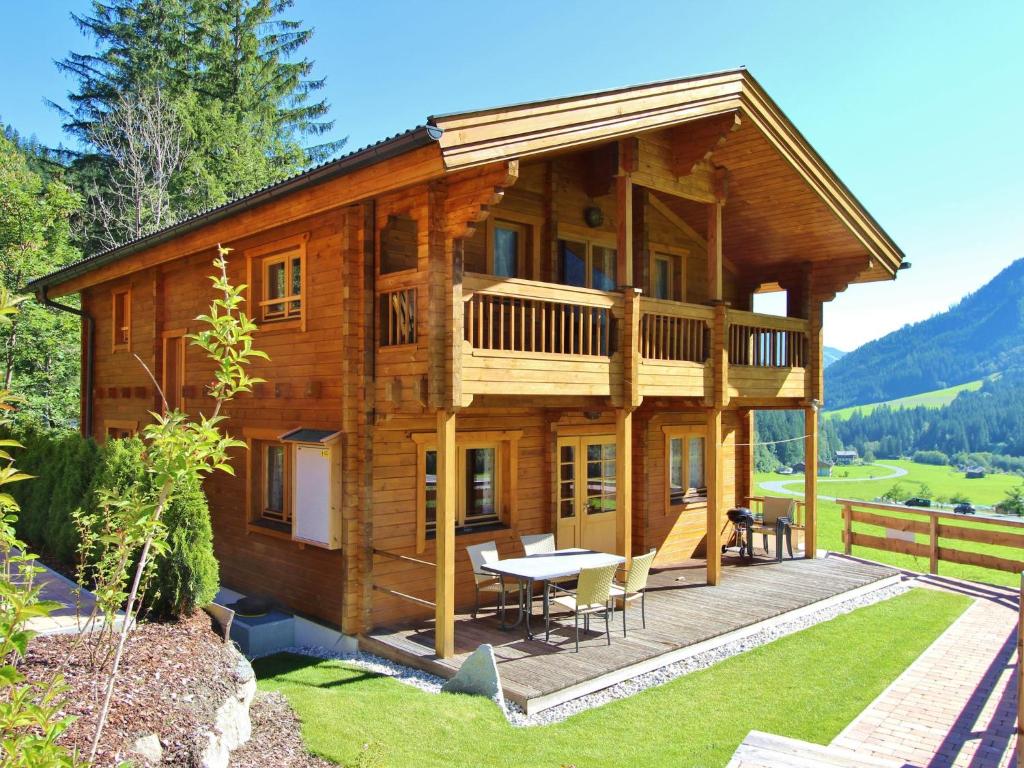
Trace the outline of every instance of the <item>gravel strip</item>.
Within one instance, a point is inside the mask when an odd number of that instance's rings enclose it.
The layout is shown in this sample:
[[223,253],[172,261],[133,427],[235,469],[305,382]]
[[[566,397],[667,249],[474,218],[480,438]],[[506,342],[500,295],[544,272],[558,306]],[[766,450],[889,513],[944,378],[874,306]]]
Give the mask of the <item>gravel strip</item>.
[[[760,631],[748,636],[627,680],[602,690],[528,716],[514,703],[506,702],[505,713],[510,723],[522,727],[544,725],[563,721],[573,715],[609,702],[631,696],[649,688],[660,685],[692,672],[709,667],[725,659],[857,609],[889,599],[908,591],[909,587],[902,582],[886,588],[875,590],[843,602],[804,616]],[[439,692],[444,679],[368,653],[344,654],[317,647],[291,647],[285,651],[318,658],[343,660],[368,671],[388,676],[431,693]]]

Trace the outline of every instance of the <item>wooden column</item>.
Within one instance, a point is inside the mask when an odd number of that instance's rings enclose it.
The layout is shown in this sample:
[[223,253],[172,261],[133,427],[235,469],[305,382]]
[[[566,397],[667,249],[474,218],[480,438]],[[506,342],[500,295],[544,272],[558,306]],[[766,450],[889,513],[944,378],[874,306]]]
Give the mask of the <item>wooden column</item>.
[[437,413],[437,468],[436,529],[435,652],[439,658],[450,658],[454,653],[455,551],[456,490],[457,459],[455,437],[456,429],[456,418],[454,412],[439,409]]
[[634,286],[634,241],[633,185],[630,174],[636,170],[638,158],[638,144],[636,139],[628,138],[620,141],[618,148],[618,172],[615,180],[616,184],[617,260],[617,282],[619,287]]
[[707,257],[707,288],[709,301],[721,301],[723,297],[723,261],[722,238],[722,213],[724,201],[720,200],[709,205],[708,214]]
[[632,545],[632,474],[633,470],[632,451],[632,410],[623,408],[616,411],[616,552],[627,558],[627,565],[631,557]]
[[756,431],[755,420],[755,412],[752,408],[740,409],[739,418],[741,426],[740,434],[744,445],[741,449],[744,457],[744,475],[740,486],[743,492],[740,496],[739,504],[745,505],[748,497],[755,495],[755,444]]
[[805,499],[805,523],[806,527],[804,545],[806,558],[812,558],[816,557],[817,541],[816,532],[817,516],[818,444],[818,413],[817,408],[810,406],[804,409],[805,419],[805,485],[804,489]]
[[720,537],[724,515],[724,482],[722,409],[714,408],[709,411],[707,416],[706,447],[707,519],[706,551],[707,569],[707,584],[716,585],[721,581],[721,560]]

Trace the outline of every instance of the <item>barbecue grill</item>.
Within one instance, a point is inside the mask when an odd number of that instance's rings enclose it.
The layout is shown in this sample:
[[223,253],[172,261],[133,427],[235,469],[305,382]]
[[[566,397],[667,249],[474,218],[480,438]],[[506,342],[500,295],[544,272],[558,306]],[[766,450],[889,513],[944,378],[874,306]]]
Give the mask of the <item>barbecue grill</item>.
[[733,526],[732,535],[729,542],[721,547],[724,554],[729,547],[738,547],[740,556],[743,557],[745,552],[748,557],[753,557],[752,540],[752,526],[755,518],[749,508],[741,507],[727,510],[727,516]]

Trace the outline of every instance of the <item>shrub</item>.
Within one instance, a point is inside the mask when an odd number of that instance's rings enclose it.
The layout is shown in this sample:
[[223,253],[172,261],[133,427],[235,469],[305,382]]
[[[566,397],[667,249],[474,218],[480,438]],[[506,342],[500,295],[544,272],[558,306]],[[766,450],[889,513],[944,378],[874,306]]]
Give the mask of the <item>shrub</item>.
[[913,453],[912,458],[914,462],[931,465],[944,466],[949,464],[949,457],[943,452],[936,450],[918,450]]

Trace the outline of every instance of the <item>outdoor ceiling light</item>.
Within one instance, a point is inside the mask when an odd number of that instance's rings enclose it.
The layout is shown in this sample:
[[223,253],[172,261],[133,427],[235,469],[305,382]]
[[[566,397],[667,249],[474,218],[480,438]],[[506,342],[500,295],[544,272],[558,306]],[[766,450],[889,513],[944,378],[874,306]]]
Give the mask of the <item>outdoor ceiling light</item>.
[[584,220],[588,227],[595,228],[600,226],[604,223],[603,211],[597,206],[589,206],[584,209],[583,214]]

